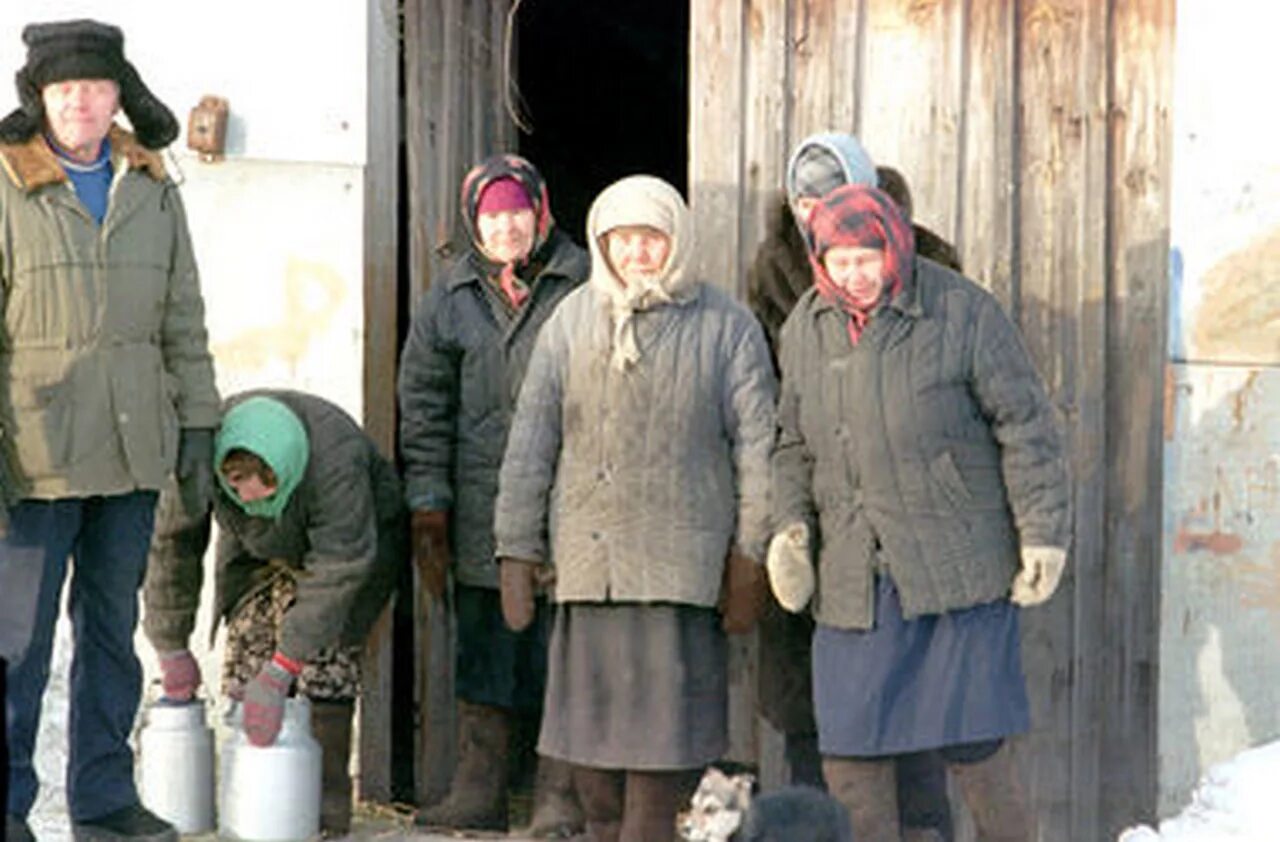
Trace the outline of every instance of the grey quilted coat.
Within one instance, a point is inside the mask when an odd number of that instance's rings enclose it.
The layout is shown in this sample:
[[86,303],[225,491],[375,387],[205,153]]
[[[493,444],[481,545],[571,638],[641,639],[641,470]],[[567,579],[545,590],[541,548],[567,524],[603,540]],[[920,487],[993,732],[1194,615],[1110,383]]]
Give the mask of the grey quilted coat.
[[569,295],[544,328],[529,368],[504,462],[495,525],[499,556],[555,562],[557,601],[664,601],[706,606],[716,605],[725,557],[735,540],[746,555],[760,560],[767,529],[768,456],[774,432],[775,383],[764,333],[747,309],[715,287],[699,283],[688,298],[635,314],[637,342],[644,354],[632,368],[622,372],[610,364],[611,321],[604,298],[590,285]]
[[906,617],[968,607],[1006,597],[1018,566],[1020,545],[1068,547],[1071,517],[1063,446],[1053,408],[1017,331],[994,298],[972,281],[931,261],[917,258],[900,294],[876,313],[856,346],[850,342],[843,313],[810,290],[801,298],[782,329],[779,437],[773,459],[773,508],[777,528],[801,520],[817,526],[818,590],[813,608],[820,624],[866,629],[872,620],[874,565],[882,563],[897,585]]

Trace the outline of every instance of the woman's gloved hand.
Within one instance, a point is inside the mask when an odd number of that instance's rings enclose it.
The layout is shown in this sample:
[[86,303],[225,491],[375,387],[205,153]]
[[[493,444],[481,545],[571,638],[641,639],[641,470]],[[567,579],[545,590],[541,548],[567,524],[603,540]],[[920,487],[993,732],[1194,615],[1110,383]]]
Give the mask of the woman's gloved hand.
[[789,612],[797,613],[803,610],[812,597],[815,586],[815,577],[813,568],[808,526],[801,521],[790,525],[773,536],[767,553],[766,564],[771,588],[780,605]]
[[190,701],[201,683],[201,673],[198,664],[189,649],[182,649],[158,653],[159,663],[161,671],[163,695],[169,700],[183,702]]
[[243,698],[244,730],[253,746],[264,747],[274,743],[282,726],[285,702],[293,683],[302,666],[278,652],[264,666],[255,678],[246,685]]
[[1010,600],[1015,604],[1025,607],[1038,605],[1048,600],[1056,590],[1060,582],[1065,566],[1067,551],[1063,548],[1040,546],[1026,546],[1021,548],[1021,569],[1014,579],[1011,586]]
[[543,566],[539,563],[515,558],[499,558],[501,602],[503,617],[508,627],[514,631],[523,631],[532,623],[535,615],[535,588],[538,568]]

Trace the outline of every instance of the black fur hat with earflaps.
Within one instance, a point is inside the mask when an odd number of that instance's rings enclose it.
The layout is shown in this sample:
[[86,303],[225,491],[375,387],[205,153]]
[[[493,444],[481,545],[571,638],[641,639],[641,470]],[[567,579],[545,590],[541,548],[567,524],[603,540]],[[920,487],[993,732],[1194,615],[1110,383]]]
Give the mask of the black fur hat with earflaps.
[[23,143],[43,129],[45,118],[41,92],[46,85],[70,79],[111,79],[119,85],[121,107],[132,125],[138,141],[147,149],[161,149],[173,141],[179,133],[179,124],[171,111],[145,86],[136,70],[124,57],[122,32],[118,27],[89,20],[73,20],[27,25],[21,36],[28,49],[27,63],[14,76],[21,106],[0,120],[0,143]]

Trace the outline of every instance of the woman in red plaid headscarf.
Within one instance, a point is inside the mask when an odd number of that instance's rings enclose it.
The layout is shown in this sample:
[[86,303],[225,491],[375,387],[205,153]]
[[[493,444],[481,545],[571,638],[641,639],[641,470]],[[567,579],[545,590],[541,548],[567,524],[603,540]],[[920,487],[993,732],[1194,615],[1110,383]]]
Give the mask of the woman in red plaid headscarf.
[[[1029,710],[1019,648],[1019,607],[1040,604],[1054,592],[1065,563],[1071,519],[1062,443],[1052,406],[1016,330],[993,297],[971,280],[915,254],[912,230],[890,197],[876,188],[851,185],[832,190],[817,206],[806,229],[816,285],[800,299],[781,331],[779,433],[773,464],[774,523],[780,526],[766,559],[772,588],[784,609],[802,611],[812,598],[817,627],[813,639],[814,699],[825,778],[833,794],[849,808],[859,841],[900,839],[892,758],[921,751],[941,751],[972,809],[981,839],[1030,840],[1034,822],[1005,738],[1029,729]],[[822,573],[815,588],[814,557]]]
[[[535,621],[524,632],[512,632],[503,624],[494,556],[494,504],[507,434],[527,364],[542,325],[564,297],[586,279],[590,269],[588,255],[553,224],[545,181],[530,162],[511,153],[487,157],[462,180],[460,211],[470,246],[444,277],[435,281],[415,313],[400,365],[401,439],[407,501],[412,513],[414,558],[424,587],[433,598],[444,600],[452,578],[452,604],[457,621],[456,679],[459,725],[459,758],[448,798],[419,812],[419,823],[455,829],[507,830],[508,749],[539,721],[544,690],[551,610],[540,596]],[[532,835],[563,835],[583,826],[565,765],[543,759],[537,771]],[[530,744],[512,753],[524,763],[536,763]]]

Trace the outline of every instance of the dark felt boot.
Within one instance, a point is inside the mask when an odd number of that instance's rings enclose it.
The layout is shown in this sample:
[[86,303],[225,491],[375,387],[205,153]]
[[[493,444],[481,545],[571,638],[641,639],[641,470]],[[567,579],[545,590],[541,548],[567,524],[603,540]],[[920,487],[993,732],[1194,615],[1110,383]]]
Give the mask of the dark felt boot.
[[1006,741],[992,755],[970,762],[951,762],[948,767],[955,776],[974,819],[979,842],[1029,842],[1033,837],[1033,824],[1028,795],[1018,770],[1016,760]]
[[624,812],[619,842],[670,842],[677,838],[676,816],[691,792],[691,778],[696,782],[696,773],[683,771],[649,772],[628,771],[626,776]]
[[895,765],[892,759],[863,759],[823,757],[823,769],[829,793],[848,809],[856,841],[861,842],[900,842],[900,831],[895,773]]
[[539,759],[535,778],[533,810],[529,833],[534,838],[567,838],[579,833],[584,829],[584,815],[574,790],[572,766],[566,762],[541,755]]
[[619,842],[623,815],[625,774],[621,771],[599,769],[580,766],[572,766],[572,780],[585,818],[585,838],[591,842]]
[[509,714],[505,709],[458,700],[459,733],[459,758],[448,796],[438,804],[419,811],[415,818],[415,824],[436,828],[507,831],[508,827],[507,781],[510,728]]
[[322,769],[321,832],[326,836],[342,836],[349,834],[352,814],[352,782],[349,771],[354,702],[349,700],[327,701],[312,700],[312,732],[322,750]]

